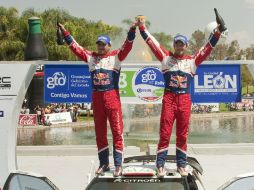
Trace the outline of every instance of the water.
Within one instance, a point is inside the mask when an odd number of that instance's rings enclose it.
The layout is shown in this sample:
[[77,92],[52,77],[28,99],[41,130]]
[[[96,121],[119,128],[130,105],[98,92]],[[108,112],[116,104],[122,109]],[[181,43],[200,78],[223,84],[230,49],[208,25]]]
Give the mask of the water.
[[[223,118],[202,118],[203,114],[200,118],[191,120],[189,140],[189,144],[199,144],[222,143],[254,143],[254,115]],[[95,135],[93,126],[86,126],[82,126],[55,128],[33,128],[25,129],[27,128],[18,129],[18,145],[95,145]],[[159,126],[159,117],[133,119],[126,118],[124,122],[126,126],[124,136],[125,142],[125,146],[136,146],[141,147],[142,150],[146,149],[148,144],[155,144],[158,142]],[[171,143],[175,143],[175,130],[172,131]],[[112,144],[112,138],[110,129],[108,129],[108,138],[110,143]]]

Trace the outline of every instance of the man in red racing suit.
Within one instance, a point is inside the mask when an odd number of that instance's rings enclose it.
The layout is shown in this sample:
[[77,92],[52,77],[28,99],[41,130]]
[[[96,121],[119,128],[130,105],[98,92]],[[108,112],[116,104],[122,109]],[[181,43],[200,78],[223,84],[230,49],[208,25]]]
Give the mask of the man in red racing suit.
[[164,76],[165,84],[165,90],[162,103],[162,108],[160,124],[160,139],[158,144],[157,153],[156,165],[158,169],[158,176],[164,176],[165,174],[164,166],[166,157],[168,152],[168,147],[174,121],[176,120],[176,151],[177,169],[180,174],[184,176],[188,175],[186,168],[187,153],[186,155],[187,147],[187,139],[189,127],[189,122],[191,111],[191,106],[192,104],[190,94],[190,84],[195,74],[197,68],[206,58],[211,52],[220,38],[221,32],[217,29],[211,34],[207,44],[203,47],[194,55],[185,55],[185,50],[187,49],[188,43],[187,37],[178,34],[174,39],[174,53],[165,50],[151,34],[146,30],[144,23],[140,22],[139,27],[141,35],[148,45],[156,57],[162,64],[162,72]]
[[91,75],[93,92],[92,93],[94,117],[96,139],[100,164],[96,173],[99,174],[104,171],[109,170],[109,150],[107,136],[107,118],[109,121],[113,138],[113,150],[114,164],[116,168],[115,172],[115,176],[120,175],[122,170],[123,148],[123,126],[121,106],[118,83],[119,81],[121,66],[121,62],[126,58],[132,47],[135,36],[136,25],[131,27],[128,33],[127,38],[121,48],[110,52],[111,42],[109,36],[103,35],[99,36],[96,42],[98,52],[91,52],[79,45],[65,28],[60,24],[62,30],[66,41],[72,51],[81,59],[88,64]]

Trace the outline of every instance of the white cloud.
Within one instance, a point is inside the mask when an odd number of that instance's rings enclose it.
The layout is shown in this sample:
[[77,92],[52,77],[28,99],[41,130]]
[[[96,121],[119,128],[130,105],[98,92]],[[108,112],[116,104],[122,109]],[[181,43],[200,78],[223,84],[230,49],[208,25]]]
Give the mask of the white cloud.
[[245,0],[245,4],[246,3],[248,8],[253,9],[254,9],[254,0]]
[[229,43],[234,40],[237,40],[241,48],[245,48],[250,46],[250,44],[254,44],[254,37],[251,35],[246,31],[236,31],[238,32],[230,33],[229,31],[229,37],[228,35],[227,42]]

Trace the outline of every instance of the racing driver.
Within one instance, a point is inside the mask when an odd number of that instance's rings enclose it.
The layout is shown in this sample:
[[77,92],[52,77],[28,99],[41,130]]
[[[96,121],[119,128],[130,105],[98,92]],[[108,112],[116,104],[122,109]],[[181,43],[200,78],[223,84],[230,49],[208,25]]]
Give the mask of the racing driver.
[[118,83],[119,83],[121,64],[131,50],[135,36],[136,25],[134,23],[128,33],[127,38],[121,48],[116,50],[110,51],[111,47],[111,41],[108,35],[100,35],[96,41],[97,47],[97,52],[90,51],[79,45],[61,23],[57,24],[61,29],[64,35],[65,40],[72,51],[74,53],[86,63],[88,64],[92,82],[92,87],[93,91],[92,94],[94,117],[96,140],[98,151],[99,163],[99,167],[96,172],[97,175],[109,170],[109,150],[107,136],[107,118],[109,121],[113,138],[113,153],[115,169],[114,175],[117,176],[121,175],[122,171],[123,149],[123,126],[121,106]]
[[157,160],[156,158],[157,173],[158,177],[163,177],[166,173],[164,166],[166,157],[168,153],[168,149],[174,121],[176,120],[176,151],[177,171],[183,176],[187,176],[188,174],[186,167],[187,155],[186,153],[187,149],[187,140],[191,110],[191,105],[192,105],[190,93],[190,84],[195,74],[197,68],[209,55],[217,43],[225,27],[219,24],[217,27],[211,34],[206,45],[193,55],[186,55],[186,51],[188,47],[188,40],[186,36],[180,34],[175,36],[173,42],[174,52],[166,51],[151,34],[146,29],[144,20],[139,20],[139,29],[143,38],[162,65],[162,72],[164,76],[165,84],[164,94],[162,102],[162,109],[160,123],[160,138],[157,149]]

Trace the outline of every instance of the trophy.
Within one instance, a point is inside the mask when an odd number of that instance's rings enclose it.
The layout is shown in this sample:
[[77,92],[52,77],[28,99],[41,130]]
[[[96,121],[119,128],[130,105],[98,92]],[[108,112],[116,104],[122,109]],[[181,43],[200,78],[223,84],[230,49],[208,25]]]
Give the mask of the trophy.
[[144,15],[137,15],[135,18],[136,21],[139,22],[144,23],[146,18]]

